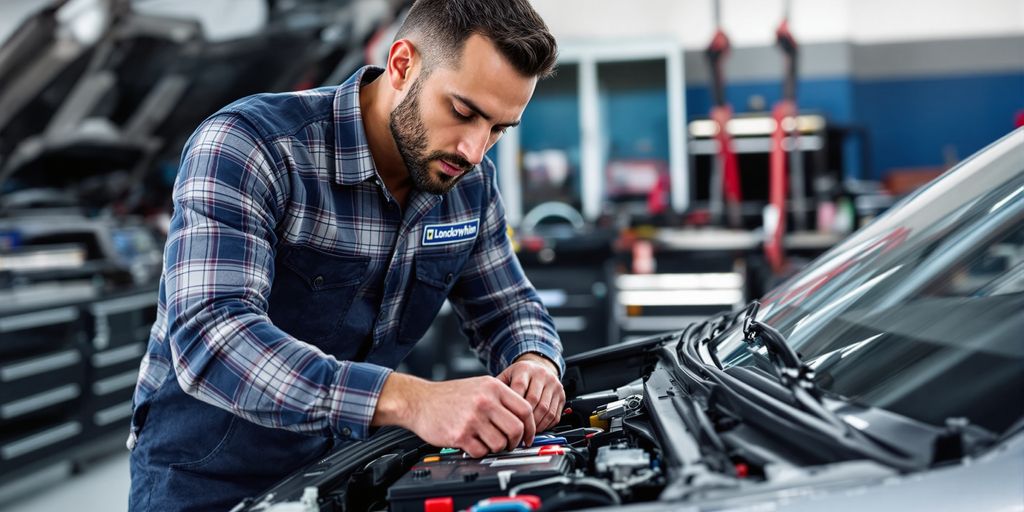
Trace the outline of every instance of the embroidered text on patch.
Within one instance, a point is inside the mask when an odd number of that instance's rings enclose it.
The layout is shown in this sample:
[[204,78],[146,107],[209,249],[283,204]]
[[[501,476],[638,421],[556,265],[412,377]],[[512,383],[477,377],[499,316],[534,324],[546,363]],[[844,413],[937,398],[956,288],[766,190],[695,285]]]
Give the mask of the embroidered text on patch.
[[427,225],[424,229],[422,241],[422,245],[440,245],[460,242],[475,239],[477,235],[479,223],[479,219],[475,219],[471,221],[455,223]]

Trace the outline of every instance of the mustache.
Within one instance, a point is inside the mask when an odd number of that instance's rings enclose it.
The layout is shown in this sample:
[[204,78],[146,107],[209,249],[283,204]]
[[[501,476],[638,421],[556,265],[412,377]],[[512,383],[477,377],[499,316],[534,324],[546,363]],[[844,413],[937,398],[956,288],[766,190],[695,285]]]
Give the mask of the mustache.
[[459,168],[465,172],[467,172],[475,166],[469,162],[464,158],[458,155],[440,151],[436,151],[427,156],[426,161],[439,160],[443,160]]

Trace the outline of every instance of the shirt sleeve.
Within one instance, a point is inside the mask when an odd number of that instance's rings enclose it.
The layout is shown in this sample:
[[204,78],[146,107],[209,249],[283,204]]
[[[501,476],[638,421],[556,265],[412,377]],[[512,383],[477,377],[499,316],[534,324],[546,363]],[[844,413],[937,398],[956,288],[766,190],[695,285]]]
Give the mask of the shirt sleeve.
[[562,355],[562,346],[551,318],[532,285],[526,277],[510,243],[503,204],[495,183],[493,164],[485,160],[483,169],[488,175],[488,200],[481,224],[480,236],[472,254],[449,298],[462,321],[463,330],[469,335],[471,345],[492,374],[497,375],[524,353],[537,353],[552,361],[559,370],[559,376],[564,375],[565,365]]
[[187,142],[173,196],[174,209],[164,255],[167,314],[167,335],[177,382],[187,394],[263,426],[343,438],[365,439],[380,391],[391,370],[368,363],[340,361],[275,327],[267,315],[269,297],[274,276],[275,227],[287,203],[282,191],[288,181],[275,179],[274,165],[253,126],[236,114],[221,114],[206,120]]

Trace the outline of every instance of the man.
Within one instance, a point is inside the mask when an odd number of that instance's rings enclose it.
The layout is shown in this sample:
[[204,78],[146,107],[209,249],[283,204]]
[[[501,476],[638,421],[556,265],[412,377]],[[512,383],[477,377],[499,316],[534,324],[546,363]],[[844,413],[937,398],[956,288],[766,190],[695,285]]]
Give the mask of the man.
[[[517,125],[538,79],[550,73],[557,53],[554,39],[526,0],[421,0],[414,5],[390,50],[386,69],[364,67],[340,86],[295,93],[256,96],[237,101],[203,122],[186,145],[174,193],[174,211],[166,249],[158,312],[136,389],[130,439],[132,482],[130,510],[224,510],[325,454],[339,443],[366,438],[375,426],[402,425],[433,445],[458,447],[476,457],[531,442],[534,434],[557,423],[563,404],[561,347],[550,319],[511,251],[493,164],[483,156],[507,128]],[[453,304],[476,351],[494,376],[432,383],[392,371],[424,333],[447,297]]]

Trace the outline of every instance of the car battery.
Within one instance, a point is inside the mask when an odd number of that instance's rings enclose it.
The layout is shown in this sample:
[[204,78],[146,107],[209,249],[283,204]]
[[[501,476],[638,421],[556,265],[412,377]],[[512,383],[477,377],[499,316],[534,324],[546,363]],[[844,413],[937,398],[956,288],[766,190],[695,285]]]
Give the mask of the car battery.
[[[508,495],[509,490],[518,485],[546,478],[565,475],[572,469],[572,460],[566,446],[546,445],[518,449],[493,455],[480,459],[470,458],[462,451],[446,450],[441,453],[426,456],[389,488],[387,496],[391,512],[423,512],[428,502],[436,504],[439,500],[451,503],[452,510],[464,510],[485,499]],[[530,494],[536,494],[536,489],[529,489]]]

